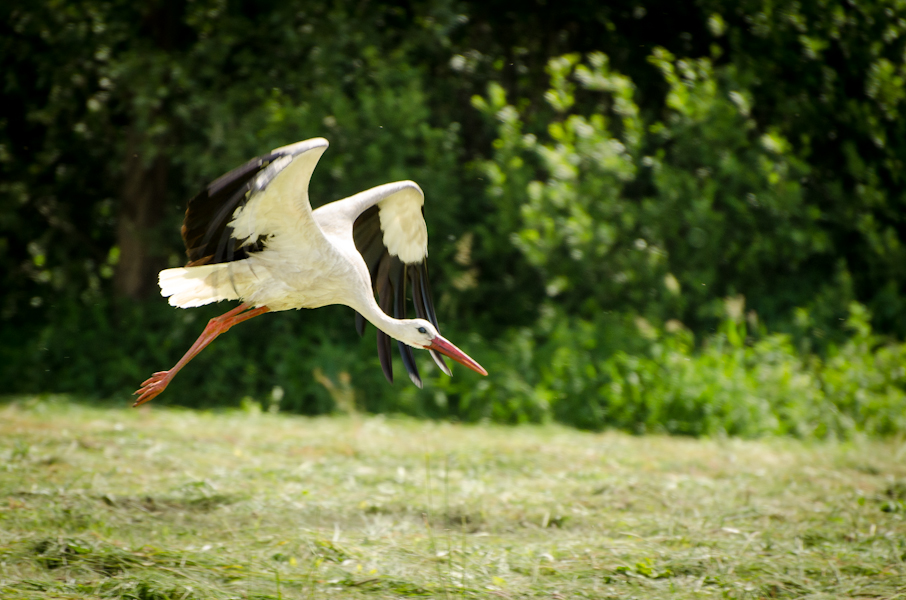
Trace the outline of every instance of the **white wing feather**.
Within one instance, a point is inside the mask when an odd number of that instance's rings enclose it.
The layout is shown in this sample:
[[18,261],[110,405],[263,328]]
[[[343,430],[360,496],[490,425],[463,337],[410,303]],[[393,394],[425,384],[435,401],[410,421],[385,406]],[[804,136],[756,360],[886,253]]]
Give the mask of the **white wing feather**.
[[248,238],[250,244],[255,242],[259,236],[287,231],[288,227],[297,232],[301,227],[308,233],[321,232],[311,218],[312,211],[309,200],[309,183],[314,170],[328,143],[326,139],[316,138],[277,149],[272,152],[284,151],[294,153],[277,159],[256,176],[248,202],[234,213],[230,226],[233,230],[233,237],[240,239]]
[[424,198],[422,190],[413,182],[402,182],[411,184],[388,196],[379,202],[379,214],[384,243],[392,257],[397,256],[405,263],[419,263],[427,257],[427,228],[422,213]]
[[383,235],[382,239],[390,254],[398,257],[405,263],[420,263],[427,257],[427,229],[422,213],[424,202],[424,195],[420,187],[413,181],[399,181],[378,186],[338,201],[323,206],[313,212],[317,221],[325,232],[341,235],[350,235],[352,224],[363,212],[377,204]]

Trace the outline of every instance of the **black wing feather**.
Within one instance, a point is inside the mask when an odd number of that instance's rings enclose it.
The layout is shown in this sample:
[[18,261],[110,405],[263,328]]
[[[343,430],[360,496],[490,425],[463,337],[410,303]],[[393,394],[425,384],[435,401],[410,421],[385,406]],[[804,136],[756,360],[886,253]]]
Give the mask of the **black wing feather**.
[[[388,253],[380,261],[377,271],[377,281],[375,290],[378,295],[378,302],[381,309],[388,315],[392,309],[393,295],[391,282],[388,273],[390,266],[390,257]],[[379,358],[383,372],[389,382],[393,383],[393,375],[390,338],[387,334],[380,330],[377,331],[377,345]]]
[[[384,254],[384,248],[381,238],[382,234],[379,219],[377,215],[378,208],[376,206],[370,208],[363,213],[356,222],[354,228],[354,243],[362,255],[371,274],[372,285],[377,294],[377,280],[378,266]],[[366,319],[356,311],[356,330],[360,336],[364,335]]]
[[427,264],[424,262],[420,264],[419,275],[419,284],[421,289],[428,320],[438,329],[438,323],[434,307],[433,298],[429,284],[429,280]]
[[355,314],[355,318],[356,330],[360,337],[364,335],[366,320],[361,314],[354,310]]
[[387,252],[383,242],[377,205],[365,210],[357,219],[354,225],[354,240],[356,247],[363,256],[372,278],[372,284],[376,285],[377,270],[378,263]]
[[[405,305],[406,295],[410,282],[412,287],[412,297],[417,317],[430,321],[439,331],[428,279],[426,262],[405,264],[396,256],[391,257],[383,241],[383,232],[380,227],[379,206],[371,206],[355,220],[353,232],[354,241],[370,272],[374,290],[379,299],[379,305],[384,312],[398,319],[406,318],[407,313]],[[422,383],[414,358],[412,348],[402,342],[398,342],[399,351],[404,365],[411,379],[417,386],[422,387]],[[392,382],[392,367],[390,359],[390,337],[378,330],[378,354],[386,377]],[[449,369],[440,354],[432,350],[431,354],[442,369],[449,374]],[[356,328],[360,335],[364,333],[365,319],[356,312]]]
[[[427,266],[425,261],[417,265],[413,265],[409,270],[409,274],[412,285],[413,301],[415,305],[416,313],[418,317],[429,321],[439,330],[428,283],[427,270]],[[451,374],[444,358],[440,353],[434,350],[428,350],[442,371],[449,375]]]
[[246,202],[259,174],[275,160],[289,153],[283,150],[258,157],[216,179],[189,201],[181,232],[189,261],[189,266],[229,262],[247,258],[250,252],[260,251],[264,246],[263,235],[249,244],[249,239],[236,239],[229,224],[235,211]]
[[[406,319],[406,313],[405,297],[406,293],[406,278],[407,266],[397,257],[391,257],[391,266],[390,279],[393,284],[394,296],[394,309],[393,316],[397,319]],[[401,341],[397,340],[398,349],[404,365],[408,373],[410,378],[417,387],[422,388],[422,383],[414,358],[411,347]]]

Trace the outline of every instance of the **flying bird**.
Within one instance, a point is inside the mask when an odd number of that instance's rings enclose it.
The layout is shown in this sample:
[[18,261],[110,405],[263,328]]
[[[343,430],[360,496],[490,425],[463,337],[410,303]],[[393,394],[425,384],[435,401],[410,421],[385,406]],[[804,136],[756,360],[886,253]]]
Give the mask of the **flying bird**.
[[[428,281],[427,258],[427,230],[423,215],[424,194],[416,182],[403,181],[381,185],[312,210],[307,189],[315,166],[329,144],[324,138],[314,138],[273,150],[221,176],[189,201],[181,232],[189,260],[185,267],[166,269],[158,274],[161,293],[173,307],[190,308],[224,300],[240,300],[240,305],[221,316],[211,319],[196,342],[170,370],[154,373],[136,392],[135,407],[161,394],[179,370],[221,334],[237,324],[267,312],[340,304],[354,308],[356,330],[363,335],[366,319],[377,328],[378,355],[385,377],[392,382],[391,337],[397,341],[402,361],[413,383],[422,385],[411,348],[427,349],[441,370],[450,376],[443,354],[481,374],[488,374],[478,363],[440,335]],[[406,319],[406,295],[409,287],[418,319]]]

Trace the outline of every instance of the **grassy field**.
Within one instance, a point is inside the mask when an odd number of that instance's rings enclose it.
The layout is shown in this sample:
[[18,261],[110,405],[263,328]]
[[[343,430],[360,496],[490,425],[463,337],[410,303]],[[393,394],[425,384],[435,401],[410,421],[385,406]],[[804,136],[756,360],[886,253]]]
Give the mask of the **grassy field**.
[[466,426],[378,417],[305,418],[238,412],[212,414],[160,409],[93,408],[60,400],[22,398],[0,405],[0,597],[174,599],[243,598],[392,598],[418,596],[437,598],[906,598],[906,446],[905,442],[805,443],[789,440],[710,440],[583,433],[559,427]]

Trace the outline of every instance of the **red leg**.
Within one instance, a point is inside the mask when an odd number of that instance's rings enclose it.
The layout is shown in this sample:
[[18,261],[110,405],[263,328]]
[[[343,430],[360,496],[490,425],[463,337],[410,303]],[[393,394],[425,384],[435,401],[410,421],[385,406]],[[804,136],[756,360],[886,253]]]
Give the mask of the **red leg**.
[[140,395],[133,405],[135,407],[151,400],[164,391],[177,372],[217,337],[237,324],[269,311],[270,309],[266,306],[250,309],[248,304],[242,304],[234,309],[218,317],[211,319],[198,339],[174,367],[167,371],[157,372],[141,384],[143,386],[132,395]]

